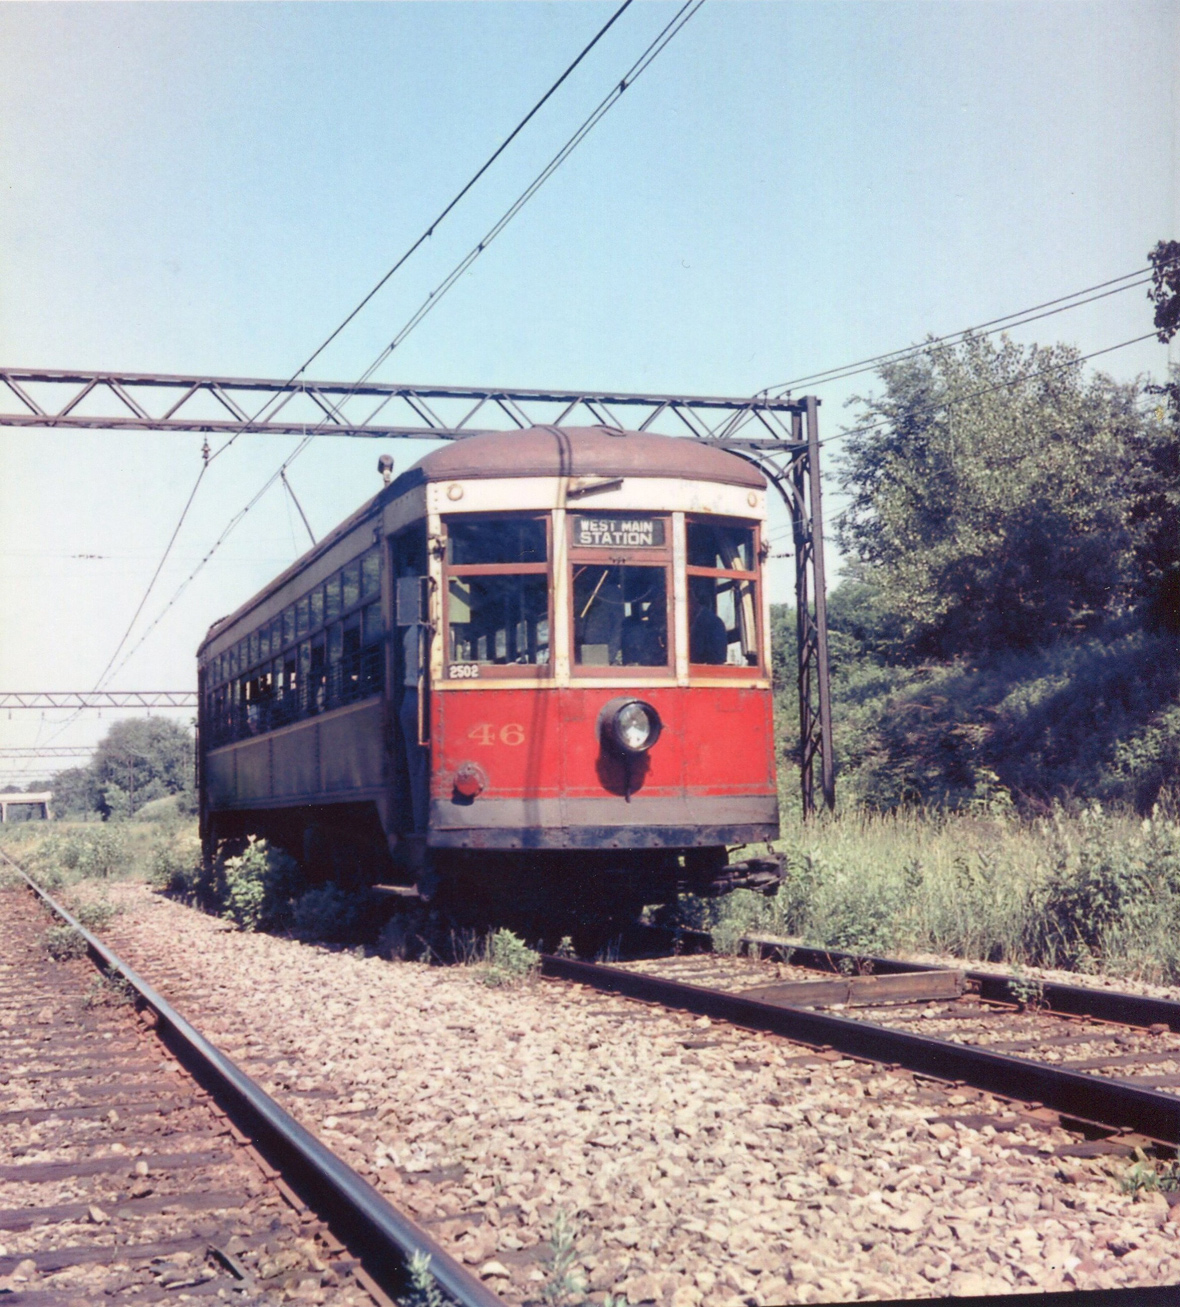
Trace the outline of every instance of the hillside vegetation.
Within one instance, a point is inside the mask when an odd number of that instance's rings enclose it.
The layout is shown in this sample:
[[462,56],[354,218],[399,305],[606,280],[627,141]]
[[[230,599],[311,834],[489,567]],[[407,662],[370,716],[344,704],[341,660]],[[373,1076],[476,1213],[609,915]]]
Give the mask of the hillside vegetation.
[[[883,370],[884,394],[860,401],[861,419],[848,435],[838,468],[851,505],[837,523],[847,559],[846,577],[829,597],[836,760],[842,804],[884,811],[917,807],[957,810],[1012,806],[1026,814],[1099,801],[1147,815],[1180,781],[1180,406],[1175,385],[1160,394],[1098,376],[1087,379],[1075,351],[970,339],[956,347],[938,346]],[[794,613],[776,609],[776,675],[784,730],[794,721]]]

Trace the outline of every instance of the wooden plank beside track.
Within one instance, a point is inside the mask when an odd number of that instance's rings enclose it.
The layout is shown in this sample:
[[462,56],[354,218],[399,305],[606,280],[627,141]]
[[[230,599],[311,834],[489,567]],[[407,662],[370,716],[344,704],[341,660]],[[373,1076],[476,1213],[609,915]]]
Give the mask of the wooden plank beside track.
[[828,980],[793,982],[758,987],[741,991],[741,997],[779,1006],[802,1007],[864,1006],[877,1004],[915,1002],[959,998],[964,991],[966,982],[963,971],[947,970],[889,975],[859,976]]

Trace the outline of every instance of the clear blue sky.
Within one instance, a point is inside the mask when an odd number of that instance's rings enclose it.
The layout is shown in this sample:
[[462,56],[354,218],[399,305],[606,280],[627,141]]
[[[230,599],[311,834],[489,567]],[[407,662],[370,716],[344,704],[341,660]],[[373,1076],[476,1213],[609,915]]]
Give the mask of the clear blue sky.
[[[1157,239],[1177,236],[1177,5],[1166,3],[727,3],[711,0],[380,375],[386,379],[738,394],[994,317],[1136,269]],[[0,4],[0,359],[8,365],[287,376],[415,236],[613,10],[605,4]],[[89,688],[114,650],[197,472],[201,438],[23,433],[0,430],[0,688]],[[320,377],[354,378],[675,11],[665,3],[636,3],[436,237],[312,369]],[[302,529],[279,493],[260,505],[119,677],[128,688],[192,684],[194,647],[210,621],[238,604],[304,547]],[[147,614],[153,616],[226,521],[289,450],[290,439],[244,438],[208,478]],[[321,441],[290,474],[319,533],[377,489],[375,444]],[[1139,289],[1014,333],[1096,350],[1150,330],[1150,308]],[[1117,377],[1163,372],[1165,349],[1150,342],[1102,360]],[[20,714],[0,723],[0,744],[43,742],[56,726]],[[841,403],[859,384],[822,390],[826,431],[847,418]],[[106,728],[90,716],[57,742],[89,742]],[[400,467],[422,451],[394,445]]]

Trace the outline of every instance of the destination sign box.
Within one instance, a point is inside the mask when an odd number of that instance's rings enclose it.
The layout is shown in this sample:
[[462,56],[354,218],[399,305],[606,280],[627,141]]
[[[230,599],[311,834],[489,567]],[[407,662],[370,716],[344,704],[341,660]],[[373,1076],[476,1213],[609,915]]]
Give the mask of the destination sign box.
[[626,548],[661,547],[665,545],[665,522],[663,518],[640,517],[595,517],[578,515],[573,518],[573,547]]

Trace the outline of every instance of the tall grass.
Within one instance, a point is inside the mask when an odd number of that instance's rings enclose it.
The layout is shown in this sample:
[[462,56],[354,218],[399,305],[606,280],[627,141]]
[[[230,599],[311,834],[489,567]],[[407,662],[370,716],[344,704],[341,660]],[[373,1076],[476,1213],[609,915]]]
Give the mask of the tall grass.
[[27,822],[0,828],[0,846],[48,890],[57,890],[83,880],[109,880],[132,878],[159,880],[174,869],[199,863],[200,849],[194,821],[178,818],[163,820],[125,820],[105,822]]
[[718,948],[733,948],[746,930],[761,929],[852,952],[933,952],[973,960],[1060,967],[1164,983],[1180,983],[1180,821],[1159,810],[1148,820],[1094,806],[1072,816],[1059,809],[1042,818],[1023,819],[1007,810],[948,813],[900,809],[887,814],[858,810],[786,827],[781,845],[787,866],[783,885],[772,898],[742,891],[715,902],[681,901],[680,919],[712,929]]

